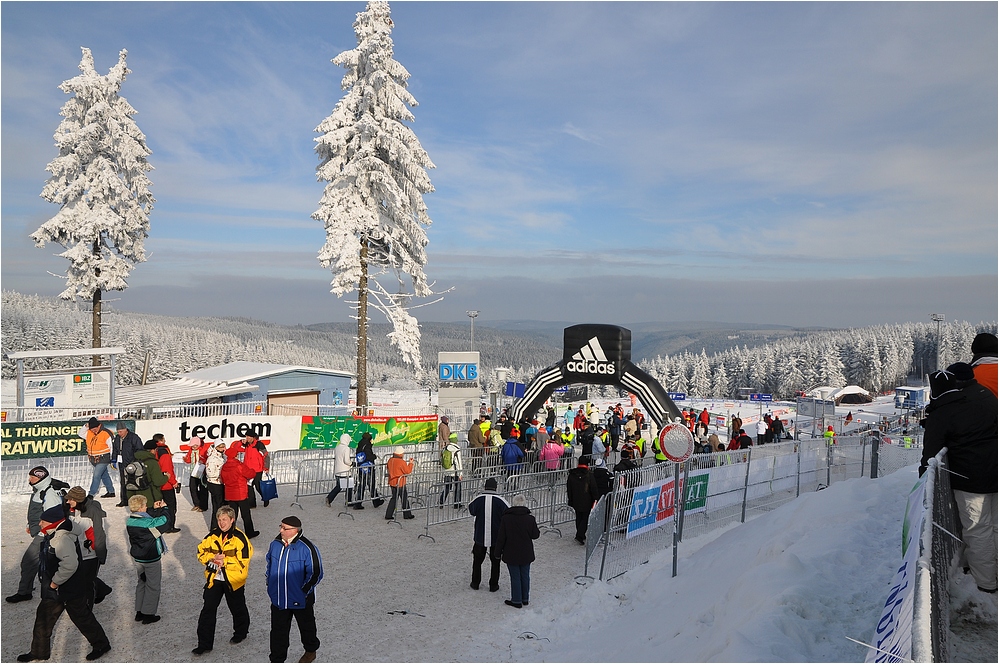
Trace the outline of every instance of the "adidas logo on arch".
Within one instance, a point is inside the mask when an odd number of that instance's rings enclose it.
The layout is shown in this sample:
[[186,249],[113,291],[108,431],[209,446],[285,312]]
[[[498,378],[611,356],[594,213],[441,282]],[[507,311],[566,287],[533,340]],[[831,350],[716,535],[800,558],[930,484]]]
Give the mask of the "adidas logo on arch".
[[578,351],[571,358],[566,364],[566,370],[575,373],[586,373],[608,375],[616,374],[616,365],[608,361],[605,353],[601,346],[598,338],[594,336]]

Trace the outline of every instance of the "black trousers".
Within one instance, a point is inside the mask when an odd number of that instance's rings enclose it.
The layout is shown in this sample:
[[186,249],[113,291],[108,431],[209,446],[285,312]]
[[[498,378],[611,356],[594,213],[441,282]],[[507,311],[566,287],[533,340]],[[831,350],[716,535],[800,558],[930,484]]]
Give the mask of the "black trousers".
[[205,648],[213,648],[217,621],[217,610],[224,596],[233,619],[233,628],[234,636],[246,636],[249,630],[250,619],[245,600],[245,586],[235,590],[226,582],[216,580],[210,588],[206,583],[203,594],[204,604],[198,620],[197,632],[198,636],[198,647]]
[[488,549],[483,545],[475,541],[472,552],[473,556],[472,576],[471,583],[476,586],[479,586],[481,582],[481,569],[482,565],[488,553],[490,561],[490,570],[489,585],[490,589],[498,587],[500,574],[501,563],[500,559],[493,556],[493,546]]
[[167,522],[165,526],[165,530],[170,530],[175,529],[177,505],[177,496],[175,488],[169,489],[162,489],[162,495],[167,507]]
[[37,659],[48,659],[51,654],[51,636],[57,620],[65,610],[74,624],[93,647],[98,648],[109,645],[109,641],[105,632],[93,613],[90,599],[84,595],[63,601],[42,598],[38,606],[32,633],[31,654]]
[[211,500],[211,513],[210,528],[217,527],[216,515],[218,508],[226,504],[224,496],[224,485],[220,483],[218,484],[207,482],[208,493]]
[[376,479],[374,470],[362,467],[355,497],[358,504],[363,502],[366,487],[370,489],[371,497],[373,501],[379,497],[377,492],[375,483]]
[[580,541],[584,542],[588,526],[588,521],[591,509],[582,510],[576,509],[576,533],[575,538]]
[[189,481],[189,487],[193,507],[200,507],[203,511],[207,511],[209,507],[208,501],[209,497],[208,487],[204,479],[192,476]]
[[253,526],[250,503],[249,498],[239,501],[227,500],[226,504],[230,506],[235,510],[237,515],[242,517],[244,528],[244,533],[248,536],[256,532]]
[[454,505],[457,509],[461,503],[461,482],[458,475],[454,474],[455,475],[445,475],[444,480],[444,487],[439,500],[439,505],[443,506],[453,485],[454,489]]
[[316,652],[320,647],[314,610],[315,594],[308,596],[305,608],[299,609],[280,609],[272,604],[271,609],[270,652],[269,658],[271,662],[285,662],[289,646],[292,618],[297,622],[303,647],[306,652]]
[[404,517],[408,517],[412,516],[410,505],[408,498],[408,492],[406,486],[404,485],[400,487],[391,487],[391,497],[388,504],[386,514],[386,518],[390,519],[394,517],[397,501],[401,496],[401,507],[403,511]]

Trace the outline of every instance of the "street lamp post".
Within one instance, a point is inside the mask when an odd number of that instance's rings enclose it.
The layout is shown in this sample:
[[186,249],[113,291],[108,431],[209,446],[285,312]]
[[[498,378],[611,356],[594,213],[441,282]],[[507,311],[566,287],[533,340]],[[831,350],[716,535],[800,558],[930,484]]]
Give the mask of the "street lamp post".
[[477,310],[466,310],[466,314],[470,319],[470,351],[474,351],[474,319],[481,313]]
[[940,371],[941,346],[942,344],[941,331],[941,322],[945,320],[945,315],[941,313],[932,313],[930,315],[932,321],[936,322],[937,326],[937,340],[936,355],[935,370]]

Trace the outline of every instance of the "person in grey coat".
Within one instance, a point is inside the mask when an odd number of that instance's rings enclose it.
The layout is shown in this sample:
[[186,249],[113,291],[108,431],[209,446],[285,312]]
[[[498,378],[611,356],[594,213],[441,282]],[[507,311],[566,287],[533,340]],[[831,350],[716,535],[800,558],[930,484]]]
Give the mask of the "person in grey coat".
[[61,505],[66,491],[70,487],[67,483],[52,477],[44,466],[36,466],[29,471],[28,480],[33,490],[28,502],[26,532],[32,538],[22,557],[20,579],[17,593],[6,598],[7,603],[15,603],[31,600],[35,578],[38,574],[39,564],[39,554],[42,541],[39,522],[43,513],[49,509]]

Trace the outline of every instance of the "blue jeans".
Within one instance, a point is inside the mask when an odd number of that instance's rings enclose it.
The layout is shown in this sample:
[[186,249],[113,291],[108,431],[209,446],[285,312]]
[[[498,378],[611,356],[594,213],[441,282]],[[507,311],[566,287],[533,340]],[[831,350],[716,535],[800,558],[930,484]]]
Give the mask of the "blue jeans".
[[529,601],[530,587],[530,563],[523,565],[515,565],[507,563],[508,568],[511,581],[511,601],[515,604],[520,604]]
[[111,477],[109,470],[109,463],[99,463],[94,466],[93,473],[93,478],[90,486],[89,495],[94,496],[96,495],[102,481],[102,479],[107,493],[115,493],[115,489]]

